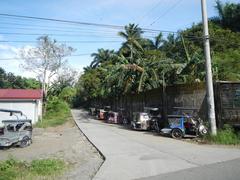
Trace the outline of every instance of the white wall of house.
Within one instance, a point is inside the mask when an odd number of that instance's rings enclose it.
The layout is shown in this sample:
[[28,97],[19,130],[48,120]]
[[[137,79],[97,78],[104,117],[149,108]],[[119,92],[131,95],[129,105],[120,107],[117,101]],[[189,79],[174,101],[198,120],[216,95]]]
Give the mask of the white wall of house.
[[[2,109],[17,110],[21,111],[26,115],[28,119],[31,119],[33,124],[35,124],[42,116],[42,104],[41,100],[14,100],[10,99],[12,100],[0,100],[0,108]],[[3,120],[7,120],[16,119],[16,117],[14,116],[10,116],[9,113],[0,112],[0,121]],[[22,116],[23,117],[19,116],[19,118],[23,119],[26,117]]]

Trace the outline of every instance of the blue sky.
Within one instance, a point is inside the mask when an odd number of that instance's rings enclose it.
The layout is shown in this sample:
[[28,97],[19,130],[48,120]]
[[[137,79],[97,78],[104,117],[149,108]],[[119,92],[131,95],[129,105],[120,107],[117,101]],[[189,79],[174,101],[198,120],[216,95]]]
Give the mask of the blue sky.
[[[77,21],[118,25],[125,25],[129,23],[138,23],[142,27],[164,30],[176,31],[191,26],[193,22],[197,22],[201,21],[201,7],[200,0],[129,0],[89,0],[87,1],[79,0],[7,0],[0,0],[0,12],[3,13],[51,18],[73,20]],[[75,26],[59,23],[40,21],[36,21],[2,17],[0,15],[0,41],[34,41],[30,43],[15,43],[11,42],[7,43],[0,43],[0,59],[17,57],[16,55],[21,47],[31,47],[36,45],[35,42],[39,35],[8,35],[3,33],[47,34],[63,34],[60,36],[49,36],[59,41],[67,41],[67,44],[73,47],[77,50],[74,54],[90,54],[97,51],[98,48],[102,48],[117,49],[121,44],[122,39],[117,36],[117,30],[107,29],[85,26]],[[20,75],[27,76],[32,76],[31,73],[22,70],[18,67],[22,60],[13,60],[9,61],[0,61],[1,66],[7,71],[13,72]],[[81,71],[83,67],[89,65],[92,59],[89,55],[85,56],[68,57],[70,65]],[[216,16],[216,11],[214,8],[215,0],[207,0],[208,12],[208,17]],[[101,41],[101,43],[69,43],[68,41]],[[222,0],[222,2],[239,2],[239,0]],[[118,41],[116,42],[107,42],[103,43],[102,41]],[[154,34],[147,34],[147,36],[154,36]]]

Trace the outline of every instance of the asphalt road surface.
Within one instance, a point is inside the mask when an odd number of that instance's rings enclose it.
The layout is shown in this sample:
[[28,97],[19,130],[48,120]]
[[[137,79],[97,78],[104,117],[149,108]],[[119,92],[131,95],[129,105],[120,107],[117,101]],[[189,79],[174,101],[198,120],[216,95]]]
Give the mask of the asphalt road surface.
[[99,149],[106,159],[94,178],[98,180],[121,180],[136,179],[165,180],[203,180],[240,180],[240,149],[205,145],[198,145],[157,135],[150,132],[142,131],[135,131],[127,129],[119,125],[106,124],[91,117],[83,110],[73,110],[72,113],[77,124],[90,141]]

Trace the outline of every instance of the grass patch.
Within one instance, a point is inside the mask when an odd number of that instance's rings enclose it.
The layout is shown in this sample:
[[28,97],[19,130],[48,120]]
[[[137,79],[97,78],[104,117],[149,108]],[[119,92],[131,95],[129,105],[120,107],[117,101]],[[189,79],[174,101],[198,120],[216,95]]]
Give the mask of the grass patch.
[[7,160],[0,162],[0,180],[5,180],[26,179],[34,179],[40,177],[42,178],[40,179],[52,179],[63,173],[66,166],[65,162],[61,160],[55,159],[47,159],[33,160],[32,162],[20,161],[19,161],[15,159],[11,158]]
[[223,126],[225,127],[221,130],[219,130],[216,136],[208,135],[204,138],[207,142],[215,144],[232,145],[236,145],[240,144],[240,134],[235,132],[230,126]]
[[70,109],[69,105],[64,101],[56,97],[55,97],[49,101],[47,105],[47,110],[43,117],[42,121],[39,121],[36,125],[36,127],[44,128],[49,127],[53,127],[64,124],[71,116]]

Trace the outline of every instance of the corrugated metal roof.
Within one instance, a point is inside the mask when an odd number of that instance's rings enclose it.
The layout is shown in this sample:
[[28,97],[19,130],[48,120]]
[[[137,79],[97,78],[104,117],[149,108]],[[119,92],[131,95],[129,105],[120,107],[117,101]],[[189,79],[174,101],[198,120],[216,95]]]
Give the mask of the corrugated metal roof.
[[40,89],[0,89],[0,99],[42,99],[42,90]]

